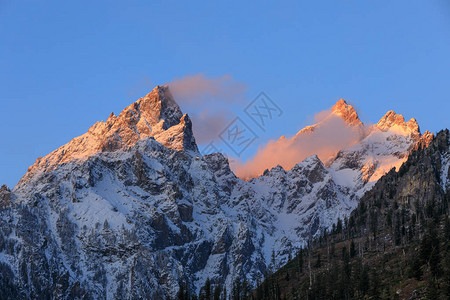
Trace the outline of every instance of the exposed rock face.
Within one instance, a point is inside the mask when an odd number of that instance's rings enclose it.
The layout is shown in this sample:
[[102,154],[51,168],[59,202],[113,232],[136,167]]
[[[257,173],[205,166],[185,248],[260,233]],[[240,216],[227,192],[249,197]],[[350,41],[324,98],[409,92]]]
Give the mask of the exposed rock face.
[[[373,216],[382,214],[386,215],[393,211],[399,207],[404,210],[403,217],[411,218],[414,213],[420,221],[420,214],[427,214],[428,218],[432,216],[434,210],[443,210],[447,209],[450,194],[449,190],[450,184],[450,134],[448,129],[438,133],[436,137],[427,148],[420,148],[412,152],[408,159],[400,168],[397,172],[393,170],[379,180],[370,191],[367,192],[361,199],[361,206],[365,209],[357,209],[352,213],[352,217],[356,219],[355,221],[363,224]],[[379,221],[378,228],[385,228],[392,225],[386,224]],[[393,215],[392,219],[399,218],[399,216]],[[388,218],[378,218],[385,221]]]
[[333,115],[334,114],[340,116],[345,122],[347,124],[351,126],[362,126],[363,124],[359,118],[359,117],[354,107],[346,103],[345,99],[340,99],[332,108]]
[[327,165],[350,180],[360,196],[366,191],[371,188],[376,181],[382,176],[394,168],[398,169],[407,158],[409,153],[420,145],[426,145],[428,139],[432,139],[434,135],[427,133],[422,140],[420,132],[414,131],[400,132],[395,129],[385,127],[384,130],[379,130],[377,126],[373,126],[368,131],[365,137],[357,143],[347,148],[340,150],[335,157],[328,161]]
[[157,86],[148,94],[127,107],[117,116],[112,113],[106,122],[97,122],[84,134],[78,137],[44,157],[38,158],[33,166],[31,166],[22,181],[27,180],[37,172],[46,172],[52,170],[58,165],[76,159],[84,159],[98,152],[113,151],[130,148],[138,141],[152,137],[163,145],[172,149],[198,152],[192,130],[192,123],[187,115],[183,115],[178,105],[174,100],[167,86]]
[[[379,157],[386,157],[398,161],[406,157],[417,137],[375,129],[352,148],[343,149],[327,166],[314,154],[288,171],[278,166],[247,182],[237,178],[231,170],[227,159],[221,153],[202,156],[198,153],[188,116],[182,114],[166,87],[157,87],[150,94],[127,107],[119,116],[111,115],[106,122],[97,123],[86,133],[37,161],[12,192],[5,186],[0,189],[0,298],[14,297],[18,298],[157,299],[172,299],[183,282],[196,293],[208,277],[216,284],[225,284],[229,291],[236,276],[246,276],[250,284],[255,284],[267,270],[273,250],[279,266],[308,239],[350,213],[384,161]],[[359,119],[352,107],[340,101],[334,111],[354,126],[361,127]],[[448,169],[448,158],[442,158],[442,165]],[[448,176],[441,182],[448,182]]]
[[[338,117],[343,120],[346,125],[352,128],[363,131],[363,124],[360,119],[356,111],[353,106],[348,104],[344,99],[340,99],[331,109],[326,117],[318,123],[312,125],[306,126],[297,133],[292,139],[293,142],[303,134],[311,134],[324,123],[329,119],[336,117]],[[360,133],[363,134],[363,132]]]
[[408,133],[412,135],[419,135],[420,131],[419,132],[419,127],[416,120],[412,118],[406,123],[402,115],[397,114],[393,111],[388,111],[385,116],[382,117],[379,122],[375,125],[378,129],[382,131],[393,130],[397,130],[400,132]]
[[317,132],[324,126],[330,126],[328,122],[332,119],[340,118],[346,126],[344,137],[352,136],[350,144],[336,151],[327,159],[323,159],[325,166],[336,184],[348,188],[348,194],[353,199],[359,198],[374,185],[377,180],[393,168],[399,168],[407,158],[409,153],[414,149],[426,147],[433,140],[433,134],[427,131],[422,135],[419,127],[414,117],[406,123],[403,116],[392,111],[387,112],[378,123],[372,126],[367,126],[362,123],[354,107],[348,104],[341,98],[326,116],[316,124],[307,126],[298,132],[292,139],[280,138],[276,143],[289,143],[294,146],[297,142],[301,146],[301,142],[315,142],[314,138],[302,140],[304,136],[312,136],[319,134],[318,140],[326,135]]
[[431,142],[433,141],[434,135],[434,134],[428,131],[425,131],[423,135],[422,135],[417,143],[413,148],[415,150],[424,148],[428,147]]
[[10,204],[11,198],[11,192],[9,188],[5,185],[2,185],[0,189],[0,206],[7,206]]
[[403,116],[392,111],[389,111],[382,117],[378,123],[366,129],[360,140],[353,145],[339,151],[335,157],[326,162],[328,166],[351,180],[358,196],[362,196],[365,191],[369,190],[380,177],[387,173],[393,168],[399,168],[404,161],[408,158],[409,153],[415,149],[420,148],[427,147],[433,138],[433,134],[427,131],[422,135],[416,120],[413,118],[406,123]]
[[340,118],[346,126],[343,138],[349,140],[347,145],[339,149],[329,148],[336,152],[330,152],[329,157],[321,157],[324,161],[326,167],[331,169],[330,171],[335,174],[335,179],[344,185],[348,186],[359,196],[372,187],[373,183],[392,168],[398,168],[407,158],[410,151],[422,147],[426,147],[433,138],[433,134],[427,131],[422,135],[414,117],[406,123],[403,116],[392,111],[387,112],[378,123],[372,126],[367,126],[362,123],[354,107],[348,104],[341,98],[331,109],[332,110],[318,123],[305,127],[289,140],[283,136],[276,143],[288,144],[287,148],[294,147],[301,148],[301,142],[315,142],[314,138],[301,139],[305,136],[313,136],[318,133],[317,138],[326,149],[328,145],[321,140],[328,135],[319,132],[322,127],[329,127],[335,125],[335,121],[330,125],[330,120]]
[[[215,283],[225,284],[230,288],[236,276],[246,276],[252,285],[263,276],[269,263],[272,250],[276,251],[279,265],[285,262],[290,252],[303,245],[306,239],[328,226],[326,222],[348,214],[354,202],[344,203],[346,191],[334,183],[329,173],[318,158],[314,156],[299,164],[289,172],[279,167],[250,182],[241,181],[230,170],[227,159],[220,154],[213,154],[203,158],[167,148],[152,139],[139,141],[129,149],[98,153],[82,161],[75,160],[57,166],[54,170],[39,174],[15,187],[13,202],[0,212],[0,239],[3,267],[8,274],[14,274],[14,283],[9,286],[19,298],[51,295],[55,297],[87,295],[92,298],[169,298],[175,295],[181,282],[185,282],[194,290],[204,284],[207,276]],[[33,281],[29,284],[27,274],[32,274]]]

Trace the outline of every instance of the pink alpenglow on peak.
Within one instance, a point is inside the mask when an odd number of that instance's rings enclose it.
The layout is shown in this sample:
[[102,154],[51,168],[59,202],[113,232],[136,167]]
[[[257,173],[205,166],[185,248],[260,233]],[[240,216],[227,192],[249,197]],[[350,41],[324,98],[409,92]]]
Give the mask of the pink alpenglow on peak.
[[347,104],[345,100],[344,99],[340,99],[332,108],[332,113],[336,115],[341,117],[345,122],[347,124],[351,126],[362,126],[363,124],[359,118],[359,117],[356,111],[352,105]]
[[380,120],[375,126],[382,131],[386,131],[391,130],[408,135],[409,134],[416,136],[420,136],[420,131],[419,126],[416,120],[412,118],[406,123],[403,116],[399,114],[397,114],[393,111],[388,111]]
[[[356,111],[353,106],[348,104],[344,99],[340,99],[331,109],[321,112],[316,115],[316,124],[306,126],[302,129],[298,131],[294,138],[303,134],[308,133],[312,133],[320,127],[336,118],[342,121],[346,126],[351,127],[357,127],[361,132],[364,125],[361,121]],[[363,134],[363,132],[360,133]]]
[[299,131],[291,138],[280,138],[275,141],[269,141],[265,147],[259,149],[257,153],[251,159],[244,163],[238,162],[233,162],[233,168],[237,175],[242,178],[250,178],[262,174],[265,169],[270,169],[277,165],[281,165],[284,169],[289,170],[304,159],[312,155],[317,155],[322,161],[326,161],[332,157],[340,150],[356,143],[365,137],[365,128],[353,106],[349,105],[341,98],[336,104],[329,109],[318,113],[315,117],[316,123],[305,127]]
[[420,137],[418,141],[414,147],[414,150],[428,147],[434,138],[434,134],[427,130],[420,136]]
[[192,123],[187,114],[183,114],[170,93],[168,86],[157,86],[148,94],[127,107],[117,116],[112,112],[106,121],[97,122],[84,134],[73,139],[68,143],[55,150],[46,156],[38,158],[21,180],[22,181],[39,171],[45,172],[53,170],[57,165],[77,159],[84,159],[99,152],[108,151],[125,150],[134,145],[140,140],[152,138],[166,147],[172,149],[199,152],[192,131]]
[[305,127],[299,131],[291,138],[285,137],[270,141],[263,147],[259,149],[255,156],[244,162],[234,162],[232,166],[237,175],[242,178],[250,178],[258,176],[266,169],[270,169],[277,165],[281,165],[284,169],[289,170],[304,159],[315,154],[323,161],[326,166],[332,166],[339,171],[353,164],[347,162],[359,158],[355,168],[363,172],[361,177],[365,182],[370,181],[374,182],[393,167],[398,167],[407,159],[409,151],[415,148],[427,146],[433,138],[433,134],[426,132],[422,136],[417,121],[413,118],[406,123],[404,117],[392,111],[387,112],[378,123],[372,126],[366,125],[361,121],[354,107],[341,98],[337,103],[327,110],[316,114],[314,124]]

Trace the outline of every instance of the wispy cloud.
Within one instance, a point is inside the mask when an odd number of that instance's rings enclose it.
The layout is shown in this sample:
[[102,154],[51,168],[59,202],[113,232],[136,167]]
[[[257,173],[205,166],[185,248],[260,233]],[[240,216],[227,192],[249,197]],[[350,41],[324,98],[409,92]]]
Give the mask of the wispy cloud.
[[217,103],[236,103],[243,100],[247,86],[243,83],[236,81],[229,74],[214,78],[209,78],[202,74],[197,74],[175,79],[168,84],[173,95],[181,105],[200,105],[207,104],[212,102]]
[[228,111],[212,112],[206,109],[198,113],[192,115],[193,128],[197,143],[201,144],[210,142],[217,138],[227,125],[231,117],[232,112]]
[[182,107],[183,111],[188,112],[193,122],[193,129],[195,137],[198,143],[207,143],[215,139],[230,121],[233,116],[231,109],[232,105],[243,103],[245,99],[245,94],[247,87],[244,83],[236,81],[229,75],[211,78],[207,77],[203,74],[197,74],[175,79],[168,83],[171,92],[178,104]]
[[275,166],[280,165],[287,170],[291,169],[296,164],[308,157],[315,154],[323,161],[327,160],[332,156],[336,154],[339,150],[354,144],[362,137],[362,128],[353,127],[348,125],[338,116],[333,114],[328,110],[316,114],[315,119],[317,126],[314,127],[313,131],[306,131],[291,138],[281,138],[276,141],[272,140],[260,148],[254,156],[245,162],[235,161],[232,164],[232,168],[239,177],[244,178],[248,178],[257,176],[263,173],[265,169],[270,169]]

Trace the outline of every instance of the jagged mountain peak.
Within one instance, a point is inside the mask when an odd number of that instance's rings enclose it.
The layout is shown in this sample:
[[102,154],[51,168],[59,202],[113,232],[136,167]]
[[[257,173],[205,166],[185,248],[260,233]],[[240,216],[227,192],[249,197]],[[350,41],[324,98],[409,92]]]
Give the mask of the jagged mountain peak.
[[347,124],[351,126],[362,126],[363,124],[359,118],[359,117],[356,111],[352,105],[347,104],[347,103],[344,99],[340,99],[332,108],[332,113],[341,117],[345,122]]
[[55,166],[76,159],[84,159],[99,152],[127,149],[143,139],[153,138],[166,147],[180,151],[184,150],[198,152],[198,150],[192,130],[192,122],[187,114],[183,114],[180,108],[173,98],[167,85],[165,86],[157,86],[149,93],[128,106],[117,116],[112,112],[106,121],[97,122],[84,134],[72,140],[44,157],[39,157],[33,166],[31,166],[19,184],[37,172],[45,172],[53,170]]
[[112,112],[106,122],[108,124],[117,123],[117,125],[137,126],[138,130],[143,133],[147,132],[149,127],[157,125],[160,121],[163,121],[160,128],[165,130],[178,124],[183,115],[183,113],[171,94],[167,85],[165,86],[157,86],[149,93],[145,96],[140,98],[136,101],[128,106],[117,116]]
[[282,172],[282,173],[286,172],[284,168],[279,164],[275,166],[276,167],[271,168],[270,172],[275,173]]
[[304,164],[311,165],[323,165],[323,163],[318,156],[319,155],[314,154],[304,159],[302,163]]
[[[189,116],[182,113],[166,86],[158,86],[150,93],[128,106],[118,115],[111,113],[106,121],[98,122],[86,133],[37,161],[24,178],[38,171],[55,170],[50,173],[40,174],[21,184],[12,192],[6,187],[0,188],[0,205],[10,205],[0,219],[7,235],[0,238],[6,244],[18,243],[16,247],[6,247],[7,255],[1,255],[1,269],[9,274],[17,274],[16,285],[31,294],[56,288],[55,295],[67,295],[71,289],[90,298],[171,298],[178,293],[181,282],[186,282],[187,288],[196,293],[209,277],[213,285],[224,285],[230,291],[236,277],[244,273],[253,287],[268,269],[271,253],[275,253],[278,265],[284,262],[313,236],[332,226],[338,218],[344,219],[357,204],[359,197],[395,162],[402,162],[415,140],[409,136],[374,129],[363,141],[339,151],[331,166],[325,166],[317,154],[310,155],[287,171],[280,164],[260,176],[247,181],[237,178],[230,168],[228,158],[219,153],[202,156],[198,154]],[[354,108],[341,99],[333,108],[332,118],[342,117],[360,130],[359,119]],[[43,266],[45,272],[34,272],[36,265]],[[196,155],[187,154],[177,150],[194,150]],[[450,175],[440,181],[448,182]],[[73,161],[87,156],[87,160]]]
[[345,124],[351,127],[357,127],[361,129],[364,126],[353,106],[348,104],[344,99],[341,99],[336,102],[336,104],[331,107],[331,112],[327,111],[326,117],[322,120],[315,124],[306,126],[302,130],[298,131],[294,138],[306,133],[310,134],[312,133],[325,122],[331,118],[338,116],[345,122]]
[[119,117],[129,118],[133,120],[138,120],[143,119],[150,124],[153,125],[163,120],[162,128],[166,129],[179,123],[180,120],[183,115],[180,108],[173,98],[167,85],[163,86],[158,85],[149,93],[127,107],[120,113]]
[[380,130],[383,131],[393,130],[405,134],[409,134],[419,136],[420,132],[419,126],[416,120],[413,118],[406,122],[403,116],[391,110],[386,113],[375,126]]

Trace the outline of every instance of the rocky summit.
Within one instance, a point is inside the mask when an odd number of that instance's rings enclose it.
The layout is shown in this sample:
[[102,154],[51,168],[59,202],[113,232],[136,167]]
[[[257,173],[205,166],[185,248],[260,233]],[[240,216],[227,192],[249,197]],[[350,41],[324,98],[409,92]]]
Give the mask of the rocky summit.
[[[426,146],[434,137],[429,133],[422,135],[415,120],[406,121],[399,115],[389,111],[375,126],[367,127],[362,123],[353,107],[341,100],[331,109],[331,114],[343,119],[348,126],[359,128],[360,134],[352,145],[341,150],[324,163],[315,154],[286,171],[279,165],[246,182],[233,173],[226,157],[219,153],[203,156],[198,151],[189,117],[181,112],[167,86],[157,86],[152,92],[124,109],[118,116],[113,114],[104,122],[97,122],[84,134],[36,161],[12,191],[4,185],[0,190],[0,298],[117,299],[173,299],[182,285],[196,294],[209,277],[212,284],[226,286],[229,292],[236,277],[245,278],[249,285],[254,287],[268,271],[277,269],[311,238],[329,228],[339,218],[343,219],[356,207],[361,196],[373,187],[376,181],[393,167],[400,167],[414,148]],[[313,134],[319,122],[296,134]]]

